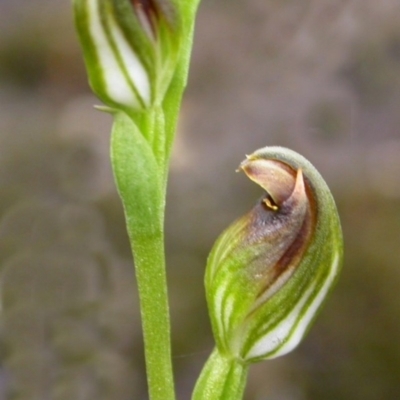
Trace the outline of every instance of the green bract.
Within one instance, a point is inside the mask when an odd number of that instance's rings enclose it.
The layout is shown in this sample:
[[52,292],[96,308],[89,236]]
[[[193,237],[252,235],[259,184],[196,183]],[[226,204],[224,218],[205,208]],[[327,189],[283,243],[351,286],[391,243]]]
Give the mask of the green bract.
[[312,165],[302,156],[290,150],[278,147],[265,147],[250,155],[240,166],[247,176],[262,187],[266,192],[251,211],[231,225],[218,239],[209,257],[205,281],[209,311],[219,352],[230,358],[250,362],[282,355],[294,349],[304,336],[320,307],[336,281],[340,270],[342,258],[342,236],[339,219],[333,198],[324,180]]

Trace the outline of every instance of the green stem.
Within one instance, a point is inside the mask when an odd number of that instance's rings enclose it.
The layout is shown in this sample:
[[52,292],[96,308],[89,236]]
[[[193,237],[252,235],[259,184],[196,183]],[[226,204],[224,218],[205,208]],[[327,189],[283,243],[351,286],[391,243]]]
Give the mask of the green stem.
[[171,400],[175,399],[171,355],[169,311],[165,267],[164,238],[164,219],[165,197],[164,184],[162,180],[163,171],[159,165],[149,144],[132,120],[126,114],[116,113],[111,145],[111,157],[116,184],[123,203],[129,237],[134,257],[139,295],[145,348],[146,368],[150,400]]
[[[134,254],[137,282],[139,292],[141,313],[145,350],[147,376],[150,399],[158,400],[165,400],[174,399],[174,394],[170,344],[170,332],[169,313],[167,293],[167,285],[165,271],[164,248],[163,232],[160,230],[159,234],[149,237],[144,236],[131,237],[131,244]],[[132,227],[128,226],[128,230],[132,232]]]
[[221,354],[218,349],[214,349],[203,369],[201,374],[196,384],[192,398],[192,400],[242,400],[243,394],[247,378],[248,369],[248,365],[242,363],[237,360],[229,358]]

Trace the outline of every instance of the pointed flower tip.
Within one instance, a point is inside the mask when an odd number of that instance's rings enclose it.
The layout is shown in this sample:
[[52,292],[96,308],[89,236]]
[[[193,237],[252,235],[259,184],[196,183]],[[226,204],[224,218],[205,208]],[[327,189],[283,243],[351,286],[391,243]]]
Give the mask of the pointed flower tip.
[[253,155],[246,158],[240,165],[239,168],[244,171],[249,178],[263,188],[279,207],[283,202],[289,198],[294,189],[297,178],[296,177],[297,172],[289,166],[279,161],[259,158]]

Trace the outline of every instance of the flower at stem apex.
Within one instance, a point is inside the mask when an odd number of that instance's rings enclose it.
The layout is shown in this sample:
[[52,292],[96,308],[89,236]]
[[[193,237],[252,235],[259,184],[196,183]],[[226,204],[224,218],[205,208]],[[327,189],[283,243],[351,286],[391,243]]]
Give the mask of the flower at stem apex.
[[245,159],[238,168],[266,191],[251,211],[236,221],[220,236],[210,254],[207,266],[205,283],[208,305],[215,338],[220,352],[234,358],[250,362],[282,355],[296,347],[306,332],[336,280],[340,269],[342,256],[342,234],[334,200],[325,182],[313,166],[300,155],[290,150],[278,147],[267,147],[256,151]]
[[90,84],[94,92],[109,106],[130,111],[138,111],[146,109],[157,103],[161,102],[174,74],[179,53],[182,34],[177,11],[173,0],[74,0],[75,19],[82,46]]

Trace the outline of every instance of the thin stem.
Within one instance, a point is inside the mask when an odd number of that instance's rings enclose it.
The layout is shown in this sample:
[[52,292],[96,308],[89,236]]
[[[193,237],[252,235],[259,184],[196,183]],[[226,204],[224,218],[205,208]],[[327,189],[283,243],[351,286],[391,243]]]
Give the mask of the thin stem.
[[192,398],[192,400],[242,400],[243,394],[247,378],[248,369],[248,365],[242,363],[237,360],[227,357],[221,354],[218,349],[214,349],[203,369],[201,374],[196,384]]
[[[166,277],[165,272],[164,245],[163,232],[161,231],[156,235],[149,237],[142,235],[131,237],[131,245],[133,250],[136,270],[137,283],[139,291],[140,304],[145,350],[147,376],[150,399],[158,400],[165,400],[174,399],[174,394],[172,370],[170,344],[170,327]],[[132,231],[133,227],[128,226],[128,230]]]
[[142,320],[142,325],[145,348],[146,367],[150,400],[171,400],[175,399],[171,355],[169,311],[165,267],[164,242],[164,220],[165,192],[162,180],[162,172],[147,141],[130,118],[125,113],[117,113],[115,117],[115,123],[113,129],[111,148],[111,154],[113,169],[119,193],[123,203],[129,237],[134,257]]

